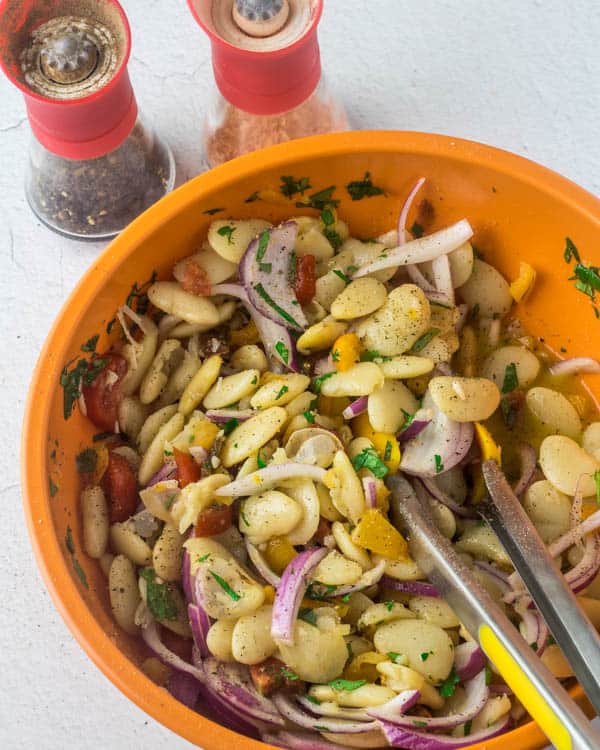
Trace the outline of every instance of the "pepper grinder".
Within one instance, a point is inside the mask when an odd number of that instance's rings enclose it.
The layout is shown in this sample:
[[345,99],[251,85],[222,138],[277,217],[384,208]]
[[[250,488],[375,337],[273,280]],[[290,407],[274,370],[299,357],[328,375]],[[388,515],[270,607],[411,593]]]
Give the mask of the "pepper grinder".
[[0,64],[11,82],[23,92],[32,135],[25,185],[28,202],[38,218],[53,230],[73,238],[101,239],[114,236],[139,214],[174,187],[175,165],[170,149],[140,118],[127,67],[131,44],[130,26],[123,10],[117,0],[7,0],[0,6]]
[[187,0],[194,18],[211,39],[212,61],[216,89],[208,103],[203,130],[203,144],[207,165],[211,167],[245,153],[270,145],[305,136],[348,129],[348,123],[344,109],[329,89],[322,75],[317,30],[323,7],[323,0]]

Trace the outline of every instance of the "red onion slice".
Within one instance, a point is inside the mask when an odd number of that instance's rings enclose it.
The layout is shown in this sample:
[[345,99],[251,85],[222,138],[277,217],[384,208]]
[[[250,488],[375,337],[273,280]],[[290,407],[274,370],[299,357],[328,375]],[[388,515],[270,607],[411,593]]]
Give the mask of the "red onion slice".
[[194,603],[194,598],[191,574],[191,559],[189,553],[185,547],[183,548],[182,567],[182,586],[187,603]]
[[469,422],[463,423],[455,422],[450,419],[437,408],[428,390],[423,401],[423,408],[431,409],[433,416],[431,421],[416,437],[409,440],[404,444],[400,466],[401,471],[413,475],[424,477],[432,477],[457,465],[467,454],[473,441],[474,433],[473,424]]
[[287,462],[280,464],[271,464],[267,466],[219,488],[214,492],[215,496],[236,497],[249,496],[265,490],[284,480],[295,478],[309,479],[313,481],[323,481],[327,470],[317,466],[296,462]]
[[537,461],[537,457],[535,449],[527,443],[524,443],[519,446],[519,452],[521,464],[521,475],[513,489],[514,494],[518,497],[525,492],[531,483],[535,473]]
[[407,729],[386,721],[381,723],[381,727],[387,740],[392,747],[402,748],[406,750],[456,750],[473,745],[505,733],[512,725],[512,720],[509,713],[489,727],[461,738],[441,734],[437,735]]
[[163,465],[151,478],[145,486],[145,488],[150,487],[162,481],[166,481],[174,478],[177,471],[176,465],[174,461],[168,459]]
[[167,682],[167,689],[175,699],[192,709],[195,707],[202,690],[202,686],[195,678],[188,674],[180,672],[174,672]]
[[549,367],[549,373],[555,376],[572,375],[581,373],[600,374],[600,363],[595,359],[587,357],[575,357],[563,360]]
[[434,584],[422,581],[401,581],[386,575],[380,581],[382,587],[403,593],[439,598],[441,594]]
[[451,226],[428,235],[411,241],[392,249],[388,249],[376,260],[362,267],[354,274],[353,278],[358,278],[388,268],[413,264],[432,260],[455,250],[463,244],[473,236],[473,231],[468,221],[464,219]]
[[345,719],[334,718],[316,717],[304,711],[296,704],[294,700],[284,693],[280,693],[273,696],[273,703],[283,717],[303,728],[317,731],[356,734],[362,733],[377,729],[377,723],[372,720],[368,722],[352,721]]
[[258,548],[246,538],[245,543],[249,558],[258,572],[266,582],[276,588],[279,586],[281,579],[278,575],[271,570]]
[[509,576],[494,565],[486,561],[474,560],[473,566],[494,579],[494,583],[498,585],[504,593],[508,592],[510,589]]
[[581,523],[567,532],[552,543],[548,549],[550,554],[555,557],[563,552],[578,541],[587,534],[596,531],[600,528],[600,510],[596,511]]
[[421,408],[415,413],[411,422],[407,427],[403,429],[398,433],[397,438],[400,442],[404,442],[413,438],[417,437],[430,422],[433,416],[433,411],[430,409],[425,409]]
[[150,649],[167,665],[178,671],[187,673],[202,683],[206,683],[206,675],[202,669],[186,662],[173,652],[168,649],[161,641],[157,622],[153,621],[142,628],[141,633],[143,639]]
[[447,255],[441,255],[432,261],[432,273],[437,291],[441,293],[449,301],[451,306],[454,306],[455,297],[450,268],[449,260]]
[[584,549],[584,554],[580,562],[573,568],[565,574],[565,579],[575,594],[589,586],[596,577],[600,569],[600,538],[598,534],[594,534],[586,537]]
[[399,216],[397,225],[398,245],[400,246],[406,243],[406,223],[410,209],[415,198],[421,188],[426,181],[424,177],[420,177],[417,181],[409,193],[401,209]]
[[343,718],[354,721],[361,721],[370,722],[371,718],[367,714],[365,709],[349,708],[339,706],[333,702],[315,703],[311,702],[306,696],[298,695],[296,698],[299,704],[309,712],[317,716],[324,716],[334,718]]
[[208,615],[201,605],[188,604],[188,615],[195,645],[202,660],[210,656],[210,652],[207,645],[207,635],[211,625],[211,621]]
[[539,613],[535,610],[529,610],[530,599],[527,597],[521,599],[515,607],[515,611],[522,617],[522,627],[521,632],[525,640],[535,651],[538,656],[541,656],[546,647],[549,637],[549,631],[545,622]]
[[484,669],[487,663],[487,659],[484,653],[475,641],[467,641],[455,647],[454,658],[454,669],[462,682],[472,679]]
[[[438,717],[416,717],[405,714],[407,701],[405,693],[401,693],[395,698],[381,706],[367,709],[369,715],[381,721],[391,722],[396,726],[414,730],[415,725],[427,730],[450,730],[472,719],[479,714],[487,702],[489,695],[489,691],[486,685],[486,677],[485,670],[481,670],[476,676],[465,684],[465,704],[462,712]],[[418,693],[412,705],[419,699],[419,691],[405,691],[409,693]]]
[[[290,275],[294,244],[298,229],[297,222],[290,221],[267,230],[250,242],[240,261],[239,270],[239,277],[250,302],[259,313],[277,324],[300,331],[308,327],[308,322],[296,298],[290,279]],[[268,243],[263,241],[268,236]]]
[[210,421],[221,424],[221,423],[225,423],[232,419],[236,419],[238,421],[244,421],[250,418],[257,413],[250,409],[239,410],[231,409],[212,409],[206,411],[205,415]]
[[209,454],[207,450],[201,446],[189,446],[189,454],[193,457],[196,464],[201,465],[207,460]]
[[326,547],[317,547],[300,552],[288,565],[284,571],[275,597],[271,629],[271,636],[276,641],[290,646],[294,645],[294,627],[300,606],[312,572],[329,551]]
[[363,477],[362,480],[363,489],[365,497],[368,507],[373,508],[377,508],[377,486],[374,477]]
[[349,420],[363,413],[367,410],[368,402],[368,396],[361,396],[351,403],[343,410],[342,415],[344,419]]
[[300,732],[283,731],[276,734],[264,733],[261,736],[263,742],[271,744],[278,747],[294,750],[348,750],[347,747],[325,740],[316,734]]
[[378,583],[381,579],[384,573],[386,565],[386,560],[380,560],[373,568],[365,572],[357,582],[353,584],[338,586],[332,594],[332,596],[343,596],[363,590]]
[[434,480],[427,477],[418,477],[413,482],[417,495],[421,498],[423,489],[432,497],[439,502],[444,505],[457,515],[466,518],[476,518],[476,513],[473,509],[466,506],[462,506],[453,500],[445,493],[441,490]]
[[429,295],[435,295],[435,299],[438,300],[443,296],[435,288],[427,279],[416,264],[410,264],[405,267],[411,281],[417,286],[423,290],[426,296],[430,299]]
[[272,702],[258,692],[254,686],[250,677],[248,667],[234,662],[223,662],[211,657],[204,660],[203,665],[206,685],[214,693],[218,695],[244,718],[266,722],[269,724],[283,726],[285,722],[279,714]]

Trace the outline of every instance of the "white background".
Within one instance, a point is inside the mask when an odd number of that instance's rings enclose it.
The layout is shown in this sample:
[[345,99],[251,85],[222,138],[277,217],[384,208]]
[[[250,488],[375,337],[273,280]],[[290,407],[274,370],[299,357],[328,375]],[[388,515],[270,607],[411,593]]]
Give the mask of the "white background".
[[[479,140],[517,152],[561,172],[593,192],[600,193],[600,8],[595,0],[327,0],[319,36],[327,76],[345,101],[355,127],[432,131]],[[49,232],[33,217],[23,198],[22,183],[29,133],[21,97],[0,74],[0,384],[1,404],[0,497],[4,544],[0,544],[0,747],[6,750],[96,750],[134,748],[175,750],[192,747],[136,709],[87,659],[57,614],[36,570],[23,522],[18,474],[18,446],[24,400],[30,373],[52,320],[76,282],[103,246],[69,241]],[[211,76],[208,42],[195,24],[183,0],[123,0],[133,28],[133,53],[129,68],[140,106],[172,144],[182,181],[194,175],[200,166],[199,130]]]

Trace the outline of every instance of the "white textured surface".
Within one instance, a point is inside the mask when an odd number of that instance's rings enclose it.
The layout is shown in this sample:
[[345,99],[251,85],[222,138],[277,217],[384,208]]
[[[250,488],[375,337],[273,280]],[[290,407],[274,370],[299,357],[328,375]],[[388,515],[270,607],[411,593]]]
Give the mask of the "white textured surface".
[[[368,0],[327,0],[320,36],[327,76],[346,101],[355,126],[421,130],[454,134],[513,150],[557,170],[596,193],[600,193],[600,17],[595,0]],[[5,542],[0,547],[0,652],[2,656],[2,688],[0,692],[0,747],[9,750],[57,750],[68,747],[81,750],[179,748],[192,747],[139,711],[110,684],[85,656],[54,609],[37,573],[21,514],[17,453],[23,406],[29,375],[55,313],[102,245],[71,242],[49,232],[36,221],[26,205],[21,187],[28,135],[22,97],[0,76],[0,330],[2,416],[4,441],[0,453],[0,496]],[[134,44],[130,70],[140,105],[171,143],[182,179],[195,175],[199,164],[198,135],[203,103],[211,78],[208,43],[196,27],[183,0],[123,0],[133,26]]]

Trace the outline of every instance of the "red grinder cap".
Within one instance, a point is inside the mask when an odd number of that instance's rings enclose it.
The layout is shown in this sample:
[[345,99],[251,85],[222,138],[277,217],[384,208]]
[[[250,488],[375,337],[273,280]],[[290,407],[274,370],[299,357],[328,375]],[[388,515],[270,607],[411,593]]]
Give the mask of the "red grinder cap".
[[69,159],[85,160],[99,157],[117,148],[129,136],[137,117],[137,107],[127,70],[131,44],[130,27],[121,5],[115,0],[0,0],[0,65],[8,77],[23,93],[32,132],[40,143],[51,152]]
[[295,108],[308,98],[317,86],[321,76],[320,54],[317,36],[317,26],[323,9],[323,0],[289,0],[289,12],[286,16],[285,28],[267,39],[256,34],[256,39],[246,33],[235,22],[235,0],[188,0],[188,4],[195,19],[211,40],[213,69],[216,84],[224,98],[235,106],[247,112],[258,115],[276,114]]

